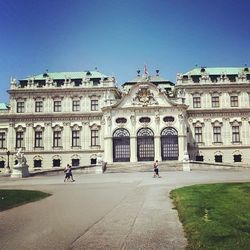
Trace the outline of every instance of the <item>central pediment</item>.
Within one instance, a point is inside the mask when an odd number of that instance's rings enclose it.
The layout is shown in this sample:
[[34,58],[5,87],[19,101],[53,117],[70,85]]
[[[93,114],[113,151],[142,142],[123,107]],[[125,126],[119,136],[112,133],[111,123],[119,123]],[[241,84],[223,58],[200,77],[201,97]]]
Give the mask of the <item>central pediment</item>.
[[143,107],[154,107],[161,106],[170,107],[176,105],[176,104],[171,101],[167,96],[164,90],[159,88],[153,84],[148,82],[143,82],[145,83],[139,83],[135,85],[130,89],[128,93],[124,94],[124,95],[120,101],[115,105],[114,106],[118,108]]

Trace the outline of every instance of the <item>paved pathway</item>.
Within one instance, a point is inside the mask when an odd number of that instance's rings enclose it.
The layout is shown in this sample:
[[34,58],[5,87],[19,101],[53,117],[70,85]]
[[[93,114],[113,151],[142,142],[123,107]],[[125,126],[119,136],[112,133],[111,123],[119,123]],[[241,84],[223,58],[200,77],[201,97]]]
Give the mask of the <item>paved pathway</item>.
[[27,178],[19,180],[0,178],[0,188],[11,188],[41,190],[53,195],[42,200],[14,208],[0,213],[0,249],[84,249],[179,249],[184,249],[187,244],[181,224],[178,219],[177,211],[172,208],[172,203],[169,197],[170,190],[182,186],[200,183],[207,183],[231,181],[237,182],[242,181],[250,181],[250,170],[232,171],[203,171],[181,172],[162,172],[162,178],[153,178],[151,173],[106,174],[102,175],[86,174],[75,174],[76,183],[63,183],[63,175]]

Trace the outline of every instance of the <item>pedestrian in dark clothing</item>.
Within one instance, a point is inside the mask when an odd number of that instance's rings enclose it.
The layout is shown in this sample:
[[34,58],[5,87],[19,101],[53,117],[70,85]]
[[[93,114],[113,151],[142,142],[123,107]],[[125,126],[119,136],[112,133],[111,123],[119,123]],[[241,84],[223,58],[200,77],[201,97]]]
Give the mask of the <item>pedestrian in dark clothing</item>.
[[159,173],[159,166],[158,168],[159,164],[158,166],[158,160],[156,160],[153,166],[154,170],[154,174],[153,177],[155,178],[156,177],[160,178]]
[[68,163],[64,170],[65,174],[65,176],[64,183],[67,179],[67,181],[71,179],[72,182],[76,181],[73,179],[72,170],[72,168]]

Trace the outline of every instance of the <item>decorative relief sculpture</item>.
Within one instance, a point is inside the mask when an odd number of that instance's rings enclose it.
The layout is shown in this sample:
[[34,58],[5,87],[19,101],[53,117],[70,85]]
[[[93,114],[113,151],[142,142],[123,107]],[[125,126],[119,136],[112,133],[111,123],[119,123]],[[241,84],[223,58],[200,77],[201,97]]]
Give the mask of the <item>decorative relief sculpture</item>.
[[153,93],[148,88],[148,86],[142,86],[136,93],[135,97],[133,98],[132,103],[136,105],[141,105],[145,106],[149,105],[158,104],[158,103],[155,98]]

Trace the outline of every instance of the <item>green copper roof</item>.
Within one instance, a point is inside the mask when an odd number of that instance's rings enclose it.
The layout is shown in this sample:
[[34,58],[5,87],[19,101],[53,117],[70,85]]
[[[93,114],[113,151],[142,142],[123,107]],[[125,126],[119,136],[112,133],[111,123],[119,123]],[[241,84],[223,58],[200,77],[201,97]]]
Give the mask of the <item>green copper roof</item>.
[[170,82],[169,80],[165,79],[162,77],[158,75],[154,76],[149,76],[141,75],[139,76],[138,76],[132,80],[125,83],[123,85],[127,84],[131,84],[145,81],[146,82],[162,83]]
[[8,108],[6,104],[4,103],[0,103],[0,110],[7,110]]
[[55,80],[58,79],[63,79],[67,78],[76,79],[81,79],[87,76],[87,77],[92,78],[102,78],[109,77],[97,71],[84,71],[82,72],[47,72],[42,74],[31,76],[20,80],[27,80],[31,78],[33,78],[36,80],[45,80],[47,76],[46,75],[47,73],[48,77],[49,77]]
[[[223,74],[230,75],[236,75],[239,73],[246,72],[244,73],[250,74],[250,68],[244,67],[218,67],[214,68],[204,67],[198,67],[200,68],[195,68],[190,71],[187,72],[183,75],[200,75],[203,73],[206,73],[210,75],[219,75]],[[201,69],[206,69],[204,70],[206,71],[202,72],[203,70]]]

